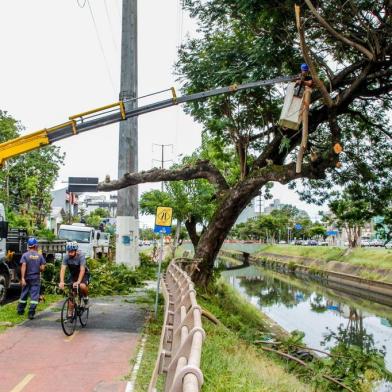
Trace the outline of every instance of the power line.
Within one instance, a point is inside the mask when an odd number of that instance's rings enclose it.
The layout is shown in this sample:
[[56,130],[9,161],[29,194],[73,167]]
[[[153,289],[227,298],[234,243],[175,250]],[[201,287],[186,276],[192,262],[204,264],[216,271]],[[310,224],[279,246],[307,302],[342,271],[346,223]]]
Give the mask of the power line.
[[87,0],[84,0],[84,3],[82,4],[81,5],[80,0],[77,0],[77,5],[78,3],[79,8],[84,8],[86,4]]
[[[164,166],[165,162],[173,162],[171,159],[167,160],[164,159],[164,153],[165,147],[171,147],[172,149],[172,154],[173,152],[173,144],[159,144],[153,143],[152,147],[152,151],[154,151],[154,146],[159,146],[161,149],[161,158],[160,160],[154,159],[151,161],[157,161],[161,163],[161,168],[164,169]],[[164,187],[164,182],[161,182],[161,190],[163,193]]]
[[118,52],[118,48],[117,44],[115,40],[115,37],[113,28],[109,14],[108,8],[107,5],[107,1],[105,0],[104,1],[105,12],[108,20],[110,30],[113,43],[114,46],[117,52]]
[[112,77],[110,70],[109,64],[107,58],[105,54],[104,48],[100,37],[98,29],[91,6],[89,0],[86,0],[90,13],[93,23],[97,39],[98,39],[99,44],[102,55],[103,56],[106,68],[113,90],[114,94],[116,91]]

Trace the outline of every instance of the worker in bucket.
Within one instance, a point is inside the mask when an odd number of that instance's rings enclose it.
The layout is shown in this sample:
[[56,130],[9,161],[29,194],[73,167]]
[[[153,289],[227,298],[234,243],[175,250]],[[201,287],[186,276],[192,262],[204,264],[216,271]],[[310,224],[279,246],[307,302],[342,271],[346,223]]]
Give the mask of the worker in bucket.
[[22,291],[17,309],[18,315],[23,315],[27,304],[27,299],[30,294],[30,305],[28,315],[29,319],[34,319],[36,308],[38,304],[40,295],[40,273],[44,271],[46,262],[43,256],[38,253],[38,242],[36,238],[33,237],[28,239],[27,245],[29,249],[22,256],[20,261],[21,267],[21,281]]
[[296,80],[296,84],[294,92],[294,96],[301,97],[302,97],[303,94],[306,86],[310,88],[314,87],[313,86],[313,79],[309,71],[309,67],[306,63],[302,63],[300,69],[301,67],[301,73]]

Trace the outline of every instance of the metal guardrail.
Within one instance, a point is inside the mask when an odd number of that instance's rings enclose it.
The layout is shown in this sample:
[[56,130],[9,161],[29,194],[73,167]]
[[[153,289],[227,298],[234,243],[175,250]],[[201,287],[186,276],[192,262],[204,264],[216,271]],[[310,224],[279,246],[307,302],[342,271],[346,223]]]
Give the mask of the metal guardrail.
[[202,311],[196,300],[196,294],[193,283],[187,273],[180,268],[175,260],[170,263],[162,282],[162,292],[165,300],[164,321],[157,361],[148,391],[157,392],[156,385],[159,374],[166,373],[165,392],[199,392],[203,383],[203,375],[200,369],[200,363],[202,346],[205,336],[201,321]]

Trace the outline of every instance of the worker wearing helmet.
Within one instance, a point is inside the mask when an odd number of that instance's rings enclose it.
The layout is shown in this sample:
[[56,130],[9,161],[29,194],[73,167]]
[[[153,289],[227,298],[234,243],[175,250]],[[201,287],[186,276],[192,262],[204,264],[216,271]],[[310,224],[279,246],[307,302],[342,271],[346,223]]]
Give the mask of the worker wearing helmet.
[[88,303],[88,293],[89,275],[89,271],[87,266],[85,257],[78,249],[78,242],[68,242],[66,245],[66,249],[67,253],[64,257],[61,267],[60,274],[60,279],[59,288],[64,290],[64,285],[65,273],[68,267],[73,285],[76,288],[78,285],[86,306]]
[[301,73],[296,80],[296,85],[295,89],[294,96],[301,97],[302,97],[305,87],[306,86],[310,88],[314,87],[313,86],[313,79],[311,75],[310,74],[308,65],[306,63],[302,63],[300,69],[301,67]]
[[33,237],[28,239],[27,245],[29,249],[22,256],[20,261],[21,267],[21,281],[22,291],[17,309],[18,315],[23,315],[27,304],[27,299],[30,294],[31,300],[28,315],[29,319],[34,319],[36,308],[39,302],[40,288],[40,273],[44,271],[46,261],[42,255],[38,253],[38,241]]

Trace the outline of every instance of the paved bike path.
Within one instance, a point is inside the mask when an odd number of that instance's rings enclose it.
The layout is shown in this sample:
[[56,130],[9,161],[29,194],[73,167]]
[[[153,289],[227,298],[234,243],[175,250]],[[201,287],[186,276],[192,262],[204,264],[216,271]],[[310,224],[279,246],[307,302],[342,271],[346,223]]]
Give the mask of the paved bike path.
[[120,380],[131,371],[130,359],[134,357],[141,329],[145,319],[145,311],[136,305],[126,302],[126,297],[106,297],[91,300],[90,316],[87,327],[82,329],[79,323],[75,334],[70,337],[66,337],[61,329],[59,304],[52,310],[48,310],[38,314],[35,320],[25,322],[23,325],[15,327],[0,335],[0,392],[51,392],[56,391],[63,392],[100,392],[125,391],[126,383]]

